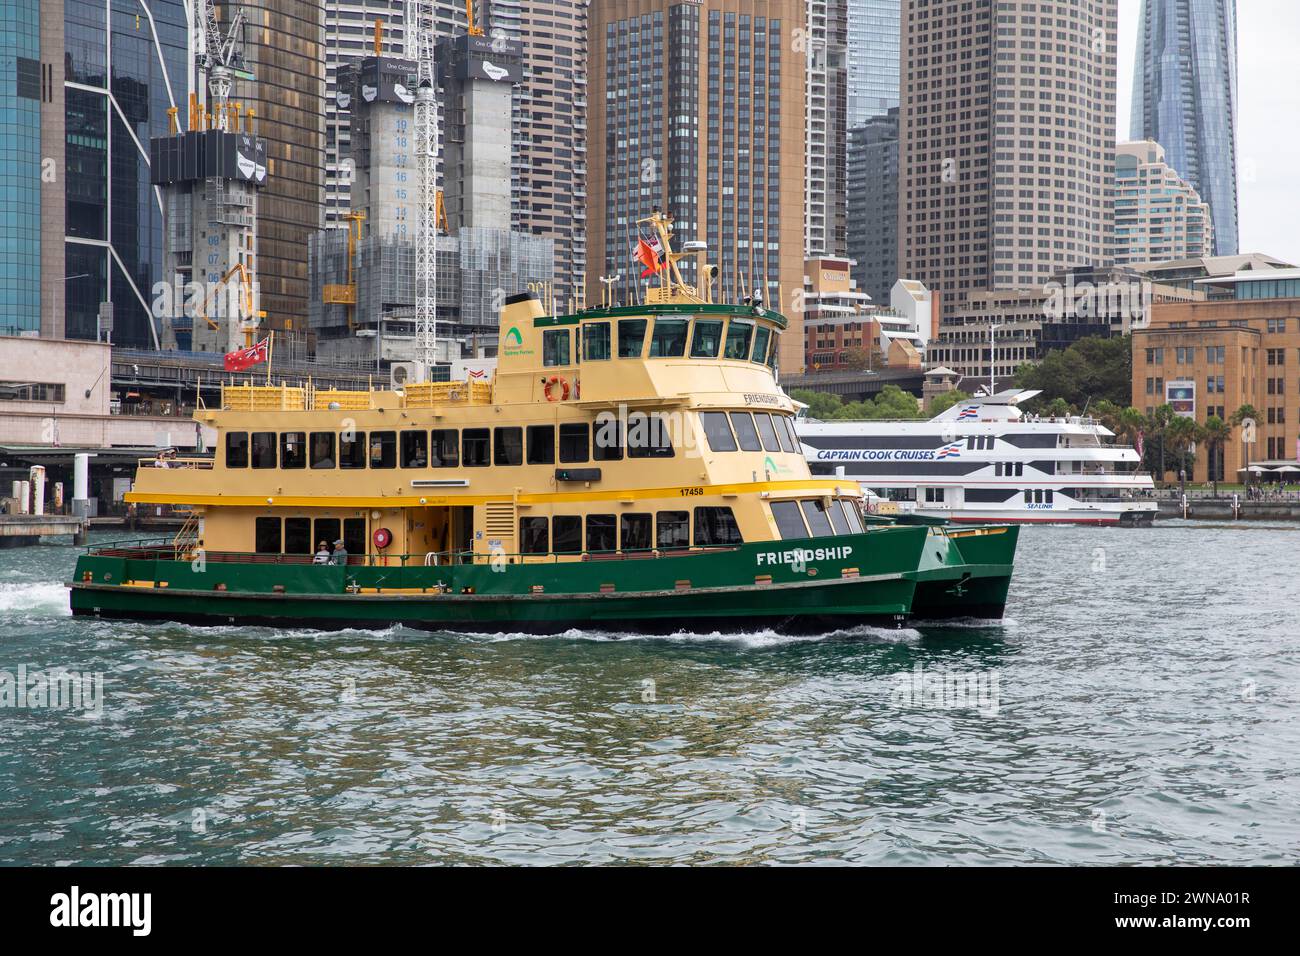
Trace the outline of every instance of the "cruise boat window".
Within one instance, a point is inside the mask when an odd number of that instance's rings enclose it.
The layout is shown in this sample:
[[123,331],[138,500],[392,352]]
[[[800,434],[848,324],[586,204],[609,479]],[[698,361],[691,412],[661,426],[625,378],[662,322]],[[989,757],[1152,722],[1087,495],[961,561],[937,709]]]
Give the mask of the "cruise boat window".
[[341,469],[364,469],[366,465],[367,436],[365,432],[344,432],[339,439],[339,460]]
[[296,517],[284,519],[284,553],[302,555],[313,554],[315,550],[311,536],[311,519],[306,517]]
[[1025,490],[1023,494],[1024,504],[1033,504],[1033,494],[1031,490]]
[[680,319],[656,319],[651,337],[649,358],[684,357],[685,350],[688,320]]
[[710,320],[696,319],[693,334],[690,354],[692,358],[717,358],[721,344],[723,325],[722,320]]
[[571,365],[571,332],[567,329],[559,330],[544,330],[543,335],[543,366],[566,366]]
[[587,463],[590,459],[590,427],[586,424],[570,424],[560,424],[559,439],[559,454],[560,462],[565,464],[578,463]]
[[847,499],[841,499],[840,503],[841,509],[848,524],[851,533],[861,533],[865,530],[862,521],[862,517],[857,505],[854,501]]
[[694,511],[694,541],[697,546],[726,546],[743,544],[743,540],[731,508],[727,507],[696,507]]
[[746,321],[733,319],[728,326],[723,354],[724,358],[743,361],[748,359],[750,346],[754,331],[754,323]]
[[485,428],[463,430],[462,459],[464,467],[487,467],[490,459],[490,430]]
[[428,466],[428,434],[422,430],[409,430],[401,432],[400,458],[402,468],[424,468]]
[[545,517],[525,517],[520,519],[520,530],[521,554],[539,554],[544,555],[549,553],[549,520]]
[[710,449],[715,452],[732,452],[737,450],[737,445],[729,424],[727,414],[720,412],[702,412],[700,417]]
[[534,426],[527,427],[527,446],[526,459],[528,465],[550,465],[555,463],[555,427],[551,425]]
[[623,442],[622,425],[615,414],[610,412],[602,412],[597,416],[594,426],[595,435],[593,459],[597,461],[617,461],[623,459]]
[[973,436],[967,438],[967,450],[975,450],[976,444],[976,440]]
[[[332,549],[336,541],[340,539],[340,520],[336,518],[319,518],[314,521],[313,532],[313,539],[315,543],[325,542],[326,546]],[[345,543],[346,548],[351,552],[351,545]]]
[[287,469],[304,469],[307,463],[306,434],[302,432],[285,432],[280,435],[280,453],[281,467]]
[[1045,491],[1045,503],[1052,504],[1054,500],[1054,490],[1049,489]]
[[281,554],[281,519],[273,517],[258,517],[255,521],[255,552],[261,554]]
[[649,513],[625,513],[620,516],[620,545],[622,550],[626,552],[637,552],[650,550],[652,546],[653,532],[653,516]]
[[761,451],[763,447],[751,415],[745,412],[731,412],[730,418],[740,449],[746,451]]
[[771,329],[765,326],[760,326],[756,331],[754,338],[754,343],[751,362],[762,364],[766,361],[768,346],[771,336]]
[[944,503],[946,500],[946,488],[931,488],[925,488],[925,503]]
[[648,321],[644,319],[624,319],[617,322],[618,335],[618,358],[641,358],[643,352],[645,337]]
[[586,516],[586,551],[594,553],[615,551],[617,522],[614,514],[601,514]]
[[656,547],[661,550],[676,550],[690,548],[689,515],[687,511],[659,511],[656,516]]
[[582,516],[564,515],[556,515],[553,520],[553,550],[557,553],[577,553],[581,551],[582,539]]
[[430,466],[436,468],[456,468],[459,463],[459,437],[457,429],[435,429],[430,432]]
[[661,415],[636,412],[629,414],[626,441],[628,458],[671,458],[675,454],[667,421]]
[[764,450],[771,452],[777,452],[781,450],[778,438],[769,413],[755,413],[754,417],[762,442]]
[[995,477],[1002,477],[1003,473],[1003,463],[997,462],[995,465]]
[[[348,518],[343,521],[343,531],[342,538],[346,550],[353,556],[365,555],[367,551],[366,532],[366,518]],[[328,541],[337,540],[338,536],[331,538],[327,537],[323,539]]]
[[497,466],[512,466],[523,465],[523,428],[517,427],[499,427],[495,429],[493,463]]
[[396,467],[396,431],[384,431],[370,433],[369,458],[369,467],[373,469],[390,469]]
[[1015,465],[1015,476],[1019,477],[1023,476],[1024,472],[1024,462],[1016,462]]
[[249,453],[248,432],[228,432],[225,437],[225,467],[230,468],[247,468],[249,461]]
[[834,532],[826,508],[825,503],[822,499],[802,500],[802,507],[811,535],[815,537],[832,536]]
[[251,455],[252,467],[256,469],[274,469],[277,465],[277,432],[256,432],[252,434]]
[[310,468],[315,469],[333,469],[336,463],[335,456],[335,434],[331,432],[313,432],[310,436],[309,450]]
[[827,511],[836,535],[843,535],[853,533],[841,505],[843,504],[842,500],[836,500],[831,503],[831,507]]
[[809,536],[797,501],[772,501],[771,506],[771,511],[776,522],[779,534],[783,540],[793,540],[805,538]]
[[611,356],[610,329],[610,322],[594,322],[582,325],[582,357],[584,361],[608,360]]

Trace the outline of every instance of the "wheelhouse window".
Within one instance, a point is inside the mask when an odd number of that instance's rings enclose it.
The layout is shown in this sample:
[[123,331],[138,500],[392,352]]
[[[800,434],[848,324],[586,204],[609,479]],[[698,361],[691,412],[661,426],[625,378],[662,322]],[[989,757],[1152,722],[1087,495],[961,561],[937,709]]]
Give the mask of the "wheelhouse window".
[[726,413],[720,412],[702,412],[700,418],[710,450],[717,452],[732,452],[737,450],[737,445],[731,430]]
[[555,463],[555,427],[551,425],[528,426],[526,435],[527,439],[526,460],[529,465],[550,465]]
[[247,432],[228,432],[225,437],[225,467],[230,468],[247,468],[249,463],[249,444]]
[[520,519],[520,541],[521,553],[526,554],[544,555],[549,553],[549,520],[545,517],[526,517]]
[[582,356],[584,361],[594,361],[611,359],[610,323],[606,322],[587,323],[582,326],[583,346]]
[[401,432],[400,445],[400,454],[401,468],[425,468],[429,465],[428,448],[428,433],[422,430],[410,430]]
[[595,439],[593,459],[597,461],[614,461],[623,460],[624,454],[622,424],[614,413],[602,412],[597,416],[594,426]]
[[281,554],[281,519],[273,517],[258,517],[255,521],[255,552],[261,554]]
[[480,429],[463,429],[462,459],[464,467],[487,467],[490,459],[490,429],[482,428]]
[[543,365],[550,367],[571,365],[571,333],[569,329],[561,329],[557,330],[544,330],[543,335]]
[[672,458],[674,451],[668,423],[661,415],[635,412],[628,415],[626,443],[628,458]]
[[391,469],[396,467],[397,449],[396,432],[389,431],[372,432],[370,436],[369,455],[369,466],[373,469]]
[[459,437],[457,429],[435,429],[430,432],[430,466],[436,468],[456,468],[459,463]]
[[593,553],[616,551],[616,537],[617,525],[616,518],[612,513],[586,516],[586,551]]
[[296,517],[284,519],[284,553],[288,554],[305,555],[314,553],[313,543],[311,537],[311,519],[306,517]]
[[754,323],[742,320],[733,319],[730,323],[727,330],[723,355],[727,359],[744,361],[748,359],[750,346],[754,331]]
[[653,516],[649,513],[627,513],[620,515],[620,541],[621,549],[626,552],[637,552],[650,550],[653,542]]
[[517,427],[499,427],[495,429],[494,440],[494,465],[499,466],[512,466],[523,465],[523,428]]
[[306,467],[307,461],[306,434],[302,432],[286,432],[281,434],[280,441],[280,457],[281,467],[287,469],[302,469]]
[[590,459],[590,428],[586,423],[576,424],[560,424],[559,437],[559,455],[561,463],[587,463]]
[[743,540],[731,507],[699,507],[694,510],[694,538],[696,546],[726,546],[743,544]]
[[659,511],[656,516],[656,547],[661,550],[677,550],[690,548],[689,512],[683,511]]
[[802,509],[807,522],[810,533],[814,537],[832,536],[834,533],[825,502],[821,499],[802,500]]
[[694,358],[717,358],[721,344],[722,331],[724,323],[720,320],[705,320],[697,319],[694,326],[690,356]]
[[581,551],[582,541],[582,516],[558,515],[553,518],[553,550],[557,553],[577,553]]
[[773,415],[773,423],[782,451],[789,453],[795,453],[799,447],[798,442],[793,439],[793,426],[787,427],[789,420],[787,416],[781,415]]
[[780,535],[783,540],[795,540],[809,537],[799,505],[797,501],[772,501],[771,510]]
[[761,451],[763,448],[751,414],[743,412],[731,412],[730,418],[740,449],[744,451]]
[[645,337],[648,321],[644,319],[624,319],[617,322],[618,337],[618,358],[641,358],[643,352]]
[[334,469],[336,464],[335,451],[336,435],[332,432],[314,432],[310,434],[309,450],[310,468],[315,469]]
[[253,469],[273,469],[277,467],[277,432],[256,432],[252,434],[251,453],[251,461]]
[[683,357],[685,353],[688,320],[676,319],[656,319],[651,336],[649,358]]
[[836,535],[850,534],[852,530],[842,508],[843,500],[833,500],[828,510],[828,514],[833,528]]
[[363,432],[344,432],[339,439],[339,460],[341,469],[362,469],[366,468],[367,446],[367,434]]
[[761,364],[765,362],[767,356],[768,346],[772,334],[771,329],[766,326],[761,326],[757,328],[754,337],[754,342],[751,361]]
[[782,451],[770,413],[755,413],[754,418],[764,448],[768,453]]

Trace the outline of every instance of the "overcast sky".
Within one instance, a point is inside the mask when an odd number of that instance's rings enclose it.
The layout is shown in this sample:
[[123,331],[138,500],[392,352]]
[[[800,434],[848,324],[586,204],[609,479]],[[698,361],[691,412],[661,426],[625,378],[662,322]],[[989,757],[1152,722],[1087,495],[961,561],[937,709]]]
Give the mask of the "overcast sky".
[[[1300,265],[1300,178],[1296,177],[1300,156],[1300,3],[1295,0],[1238,0],[1238,62],[1239,102],[1237,126],[1240,251],[1266,253]],[[1118,134],[1122,140],[1128,132],[1140,0],[1119,0],[1120,15],[1119,44]]]

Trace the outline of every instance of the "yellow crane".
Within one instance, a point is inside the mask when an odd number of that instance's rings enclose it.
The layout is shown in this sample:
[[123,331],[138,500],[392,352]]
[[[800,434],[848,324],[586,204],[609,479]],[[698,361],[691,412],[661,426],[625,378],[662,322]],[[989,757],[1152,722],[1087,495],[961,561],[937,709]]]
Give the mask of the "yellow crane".
[[484,36],[484,30],[477,26],[474,10],[473,0],[466,0],[467,28],[468,35],[473,36]]

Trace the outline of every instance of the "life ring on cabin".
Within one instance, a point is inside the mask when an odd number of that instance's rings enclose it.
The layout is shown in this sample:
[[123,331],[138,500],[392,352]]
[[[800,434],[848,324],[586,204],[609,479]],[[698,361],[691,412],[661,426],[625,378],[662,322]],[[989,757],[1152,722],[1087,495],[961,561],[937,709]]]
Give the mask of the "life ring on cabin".
[[372,537],[373,542],[377,550],[384,550],[392,543],[393,537],[391,531],[386,528],[379,528],[374,531]]
[[[563,401],[567,401],[570,396],[570,386],[565,378],[558,376],[553,376],[545,381],[544,386],[543,393],[548,402]],[[552,392],[552,388],[559,385],[560,391],[560,396],[558,400]]]

